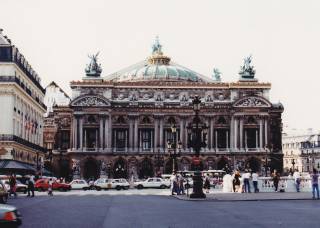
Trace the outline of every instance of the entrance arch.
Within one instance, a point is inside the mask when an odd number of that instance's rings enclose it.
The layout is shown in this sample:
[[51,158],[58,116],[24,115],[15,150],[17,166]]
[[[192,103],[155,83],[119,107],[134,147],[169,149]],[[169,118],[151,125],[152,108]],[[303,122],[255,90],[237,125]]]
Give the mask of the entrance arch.
[[[172,174],[173,170],[173,158],[168,158],[170,159],[166,162],[165,167],[165,174]],[[175,160],[175,169],[177,172],[178,168],[178,163],[176,158]]]
[[228,160],[224,157],[223,157],[220,159],[219,160],[217,164],[217,169],[219,170],[223,170],[227,167],[229,167]]
[[251,169],[252,172],[257,172],[261,170],[261,163],[259,159],[255,157],[251,157],[247,160],[246,165],[246,167],[250,169]]
[[141,161],[140,165],[139,174],[139,178],[153,177],[154,175],[153,166],[151,160],[147,158],[145,158]]
[[87,158],[84,162],[84,166],[83,164],[84,170],[83,175],[84,179],[93,179],[95,180],[99,178],[100,176],[100,167],[97,160],[93,158]]
[[114,178],[127,178],[127,170],[126,161],[121,157],[115,162],[113,170],[114,176]]

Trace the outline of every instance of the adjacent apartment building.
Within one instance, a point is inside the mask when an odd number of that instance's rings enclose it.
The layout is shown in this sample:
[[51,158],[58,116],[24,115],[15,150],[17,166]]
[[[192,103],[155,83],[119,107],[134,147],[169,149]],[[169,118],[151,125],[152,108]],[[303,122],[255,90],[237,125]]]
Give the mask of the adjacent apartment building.
[[44,160],[45,150],[43,147],[43,117],[47,107],[43,104],[45,90],[40,83],[40,78],[25,58],[20,52],[18,48],[14,46],[9,38],[3,34],[2,28],[0,30],[0,105],[1,109],[0,116],[0,172],[3,173],[9,172],[24,173],[40,171]]

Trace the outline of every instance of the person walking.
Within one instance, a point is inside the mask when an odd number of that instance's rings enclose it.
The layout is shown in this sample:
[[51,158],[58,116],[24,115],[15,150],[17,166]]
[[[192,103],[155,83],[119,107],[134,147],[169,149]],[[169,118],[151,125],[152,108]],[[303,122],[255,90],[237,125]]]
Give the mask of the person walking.
[[177,181],[176,174],[174,173],[173,172],[170,178],[171,193],[173,196],[175,191],[176,193],[176,189]]
[[35,178],[32,174],[27,182],[28,186],[28,193],[27,197],[30,197],[30,192],[32,192],[31,198],[32,197],[34,197],[34,190]]
[[280,178],[280,176],[278,172],[276,171],[278,170],[274,170],[274,173],[272,174],[273,182],[275,190],[275,192],[278,192],[278,186]]
[[254,188],[254,192],[257,193],[259,192],[258,185],[258,176],[257,172],[253,172],[252,175],[252,179]]
[[249,180],[251,175],[249,171],[247,170],[246,169],[244,175],[243,173],[244,185],[244,191],[247,193],[251,193]]
[[185,194],[184,187],[184,179],[180,174],[179,177],[179,193],[184,195]]
[[299,171],[298,172],[297,168],[293,174],[293,176],[295,183],[297,193],[298,192],[300,192],[300,188],[301,178]]
[[53,181],[51,177],[48,182],[48,194],[49,196],[53,196]]
[[210,186],[210,180],[208,175],[206,175],[205,178],[204,184],[204,188],[207,194],[208,192],[209,194]]
[[9,181],[10,189],[10,196],[13,194],[15,198],[17,197],[16,188],[16,175],[14,174],[13,173],[10,177]]
[[319,182],[318,184],[319,174],[318,175],[317,171],[314,167],[313,169],[313,173],[311,175],[312,189],[313,199],[315,199],[315,191],[317,191],[317,198],[319,201]]

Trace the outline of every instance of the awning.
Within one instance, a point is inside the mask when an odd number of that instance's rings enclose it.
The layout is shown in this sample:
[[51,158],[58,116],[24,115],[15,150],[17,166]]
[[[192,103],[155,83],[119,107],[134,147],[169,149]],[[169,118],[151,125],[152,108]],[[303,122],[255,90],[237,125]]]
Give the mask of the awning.
[[30,165],[26,163],[21,162],[12,160],[0,160],[0,170],[4,170],[17,171],[19,170],[24,171],[28,171],[35,172],[36,170],[35,168]]

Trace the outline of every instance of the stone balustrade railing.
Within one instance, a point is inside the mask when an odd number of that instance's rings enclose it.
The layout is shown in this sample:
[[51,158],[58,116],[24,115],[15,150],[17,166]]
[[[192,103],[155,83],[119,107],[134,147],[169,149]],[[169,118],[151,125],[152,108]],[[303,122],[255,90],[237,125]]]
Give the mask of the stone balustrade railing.
[[[285,192],[296,192],[296,185],[295,181],[293,177],[281,177],[278,186],[278,190],[279,192],[282,188]],[[270,177],[259,177],[258,180],[258,186],[259,192],[274,192],[275,190],[273,179]],[[300,183],[300,192],[311,192],[312,190],[311,182],[311,178],[306,177],[302,177]],[[223,192],[232,192],[232,178],[230,175],[226,175],[223,179]],[[251,180],[250,182],[250,186],[251,192],[254,192],[253,182]],[[243,183],[242,179],[240,188],[242,187]]]

